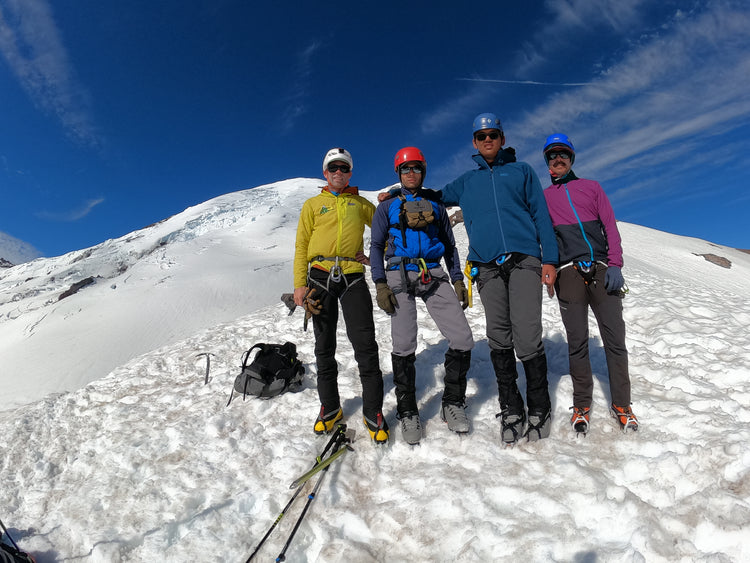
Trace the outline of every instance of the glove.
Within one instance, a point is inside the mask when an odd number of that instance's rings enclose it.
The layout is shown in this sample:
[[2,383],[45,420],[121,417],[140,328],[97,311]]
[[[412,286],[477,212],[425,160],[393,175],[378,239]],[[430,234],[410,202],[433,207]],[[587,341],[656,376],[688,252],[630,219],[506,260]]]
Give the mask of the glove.
[[468,291],[463,281],[464,280],[456,280],[453,285],[458,299],[461,305],[464,310],[468,307],[469,303],[469,296]]
[[379,307],[388,314],[393,314],[397,305],[397,301],[393,292],[387,283],[380,282],[376,284],[376,300]]
[[620,267],[613,266],[609,266],[606,271],[605,278],[605,288],[607,292],[614,292],[619,290],[623,287],[625,283],[621,271]]
[[307,314],[307,319],[311,315],[315,315],[320,314],[322,308],[322,304],[320,303],[320,299],[314,299],[313,296],[317,289],[318,288],[308,288],[303,301],[303,306]]

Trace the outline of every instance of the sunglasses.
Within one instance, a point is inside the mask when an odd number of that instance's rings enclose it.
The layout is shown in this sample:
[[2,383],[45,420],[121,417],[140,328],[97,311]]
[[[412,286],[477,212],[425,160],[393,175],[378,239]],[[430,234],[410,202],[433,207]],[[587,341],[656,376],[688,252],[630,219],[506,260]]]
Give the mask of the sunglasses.
[[351,167],[347,164],[328,164],[327,168],[328,172],[333,173],[340,171],[345,174],[349,173],[351,171]]
[[492,140],[496,140],[500,137],[500,133],[496,131],[492,131],[494,132],[486,133],[478,133],[474,135],[475,140],[479,141],[483,141],[488,137]]
[[553,160],[559,157],[565,160],[570,160],[571,156],[569,153],[565,152],[549,152],[551,153],[547,153],[547,160],[548,162]]
[[411,172],[416,173],[414,174],[421,175],[423,172],[423,168],[419,166],[403,166],[399,168],[400,175],[401,174],[407,174]]

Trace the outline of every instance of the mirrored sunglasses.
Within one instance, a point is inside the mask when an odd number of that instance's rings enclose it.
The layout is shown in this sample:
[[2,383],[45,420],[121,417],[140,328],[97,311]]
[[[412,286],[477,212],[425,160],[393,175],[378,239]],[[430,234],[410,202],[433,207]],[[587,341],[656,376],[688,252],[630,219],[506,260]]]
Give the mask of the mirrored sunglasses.
[[411,172],[416,173],[414,174],[421,175],[423,172],[423,168],[417,165],[413,166],[402,166],[399,168],[400,174],[407,174]]

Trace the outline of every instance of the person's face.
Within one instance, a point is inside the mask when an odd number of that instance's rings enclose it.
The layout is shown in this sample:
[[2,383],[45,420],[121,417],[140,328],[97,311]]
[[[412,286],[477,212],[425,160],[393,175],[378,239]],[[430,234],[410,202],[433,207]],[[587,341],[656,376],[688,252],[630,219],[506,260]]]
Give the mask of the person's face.
[[404,188],[411,190],[417,189],[422,185],[424,173],[424,167],[423,163],[416,161],[410,161],[399,166],[399,174],[401,183]]
[[568,173],[572,166],[571,153],[564,149],[553,149],[547,153],[546,152],[545,158],[547,158],[548,166],[551,174],[557,178],[562,178]]
[[484,129],[474,133],[473,146],[477,149],[479,153],[487,162],[493,162],[505,142],[503,133],[497,129]]
[[[328,184],[334,191],[339,192],[343,190],[348,184],[352,174],[351,169],[347,163],[342,161],[334,161],[329,163],[327,168],[324,172],[324,176],[328,182]],[[342,168],[347,171],[345,172],[341,169]]]

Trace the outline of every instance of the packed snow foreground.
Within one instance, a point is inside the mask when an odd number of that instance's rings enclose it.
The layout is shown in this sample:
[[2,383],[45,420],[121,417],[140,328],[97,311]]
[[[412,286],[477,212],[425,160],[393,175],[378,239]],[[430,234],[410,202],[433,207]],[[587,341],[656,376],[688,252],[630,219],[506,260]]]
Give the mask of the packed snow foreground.
[[[60,561],[244,561],[290,498],[289,483],[309,469],[328,438],[311,432],[318,408],[312,333],[302,331],[302,311],[291,314],[277,299],[290,288],[296,213],[321,181],[291,180],[217,198],[156,225],[88,250],[21,265],[0,273],[0,312],[3,452],[0,514],[16,540],[41,563]],[[568,426],[572,389],[567,369],[567,348],[556,302],[545,298],[544,325],[554,414],[551,438],[506,449],[501,442],[496,389],[479,297],[467,314],[476,341],[467,393],[471,432],[463,438],[449,431],[439,417],[443,358],[447,346],[422,308],[416,386],[426,434],[418,447],[406,445],[397,429],[390,366],[390,322],[382,310],[374,312],[386,390],[384,413],[395,428],[388,446],[374,447],[361,424],[360,388],[351,348],[341,328],[339,340],[340,384],[346,423],[356,431],[351,451],[331,465],[319,492],[286,555],[288,561],[750,561],[750,356],[746,336],[750,318],[750,256],[735,250],[621,223],[629,295],[625,300],[634,406],[641,425],[637,433],[623,434],[607,413],[609,393],[604,355],[594,321],[591,340],[596,387],[589,435],[578,439]],[[295,342],[307,371],[301,391],[266,400],[237,398],[226,406],[242,353],[255,342]],[[305,501],[300,498],[264,545],[256,560],[274,560],[279,553]],[[61,301],[58,295],[89,275],[96,281]],[[729,270],[704,259],[703,254],[717,254],[732,262]],[[455,232],[463,257],[468,240],[461,225]]]

